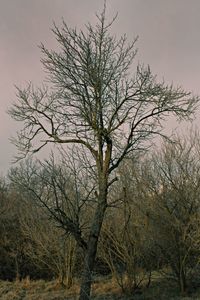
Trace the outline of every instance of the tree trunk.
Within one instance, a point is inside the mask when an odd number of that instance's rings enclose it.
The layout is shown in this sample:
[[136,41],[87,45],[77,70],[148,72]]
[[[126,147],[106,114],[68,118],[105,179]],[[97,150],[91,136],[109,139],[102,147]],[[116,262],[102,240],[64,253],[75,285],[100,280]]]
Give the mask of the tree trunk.
[[74,245],[72,240],[70,239],[69,238],[68,245],[69,249],[68,250],[69,252],[67,254],[67,262],[66,279],[66,285],[68,289],[71,288],[71,287],[73,283],[73,278],[74,262],[74,255],[75,257],[74,250]]
[[85,253],[84,267],[81,286],[79,300],[88,300],[90,299],[90,295],[92,280],[92,273],[94,266],[96,256],[98,241],[103,221],[106,208],[107,194],[107,187],[102,191],[100,191],[99,196],[99,202],[96,209],[95,213],[88,240],[86,254]]
[[187,286],[185,273],[183,269],[181,268],[179,276],[179,284],[181,295],[185,295],[187,291]]
[[18,255],[16,253],[15,258],[15,262],[16,276],[16,281],[19,281],[20,280],[20,276],[19,267]]

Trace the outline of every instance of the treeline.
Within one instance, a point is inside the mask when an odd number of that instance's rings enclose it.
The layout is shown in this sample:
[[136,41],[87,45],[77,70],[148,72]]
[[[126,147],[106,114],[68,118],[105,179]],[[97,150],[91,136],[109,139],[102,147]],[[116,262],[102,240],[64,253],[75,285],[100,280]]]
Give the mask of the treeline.
[[[176,138],[175,142],[165,141],[159,149],[143,154],[138,151],[133,157],[123,162],[113,177],[113,183],[110,188],[106,216],[100,236],[98,251],[93,277],[111,275],[119,284],[123,292],[132,293],[144,286],[147,287],[151,284],[153,271],[162,272],[168,280],[175,280],[181,292],[187,292],[198,283],[198,268],[200,256],[200,140],[197,134],[191,134],[190,138]],[[74,157],[70,157],[64,152],[60,160],[52,157],[44,163],[29,159],[11,169],[6,177],[1,179],[0,186],[0,229],[1,233],[0,248],[0,279],[7,280],[21,279],[29,275],[31,279],[58,279],[61,284],[69,288],[75,279],[79,278],[82,270],[84,240],[86,240],[89,232],[90,217],[96,206],[97,193],[95,184],[96,180],[93,168],[85,168],[82,160],[80,165],[80,152],[78,162]]]

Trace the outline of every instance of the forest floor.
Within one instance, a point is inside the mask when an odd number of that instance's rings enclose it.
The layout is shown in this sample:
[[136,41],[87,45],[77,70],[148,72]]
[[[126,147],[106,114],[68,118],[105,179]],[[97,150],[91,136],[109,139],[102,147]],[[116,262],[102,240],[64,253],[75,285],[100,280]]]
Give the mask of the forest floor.
[[[47,282],[43,280],[32,281],[27,278],[21,281],[10,282],[6,281],[0,281],[0,299],[5,300],[74,300],[78,299],[78,290],[79,292],[78,284],[74,284],[70,289],[63,288],[55,281]],[[180,299],[191,300],[200,299],[200,288],[195,288],[189,296],[180,296],[178,290],[174,284],[170,284],[165,280],[160,280],[152,283],[149,288],[144,289],[140,291],[140,293],[133,295],[126,295],[122,294],[121,290],[117,283],[110,279],[103,279],[96,282],[93,286],[91,299],[100,300],[106,299],[111,300],[155,300],[182,300]]]

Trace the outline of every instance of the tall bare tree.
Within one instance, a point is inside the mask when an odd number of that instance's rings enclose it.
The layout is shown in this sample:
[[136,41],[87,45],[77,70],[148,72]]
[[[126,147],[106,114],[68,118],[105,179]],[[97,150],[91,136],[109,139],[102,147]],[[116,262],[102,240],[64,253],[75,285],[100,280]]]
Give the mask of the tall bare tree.
[[49,51],[42,43],[41,48],[43,55],[42,62],[48,75],[49,85],[35,89],[31,83],[26,89],[17,88],[18,100],[9,111],[10,115],[16,120],[22,122],[24,126],[14,141],[19,150],[19,159],[31,152],[35,153],[48,144],[55,144],[67,145],[74,144],[81,146],[88,160],[89,166],[93,166],[96,173],[97,190],[96,197],[96,208],[90,226],[89,236],[85,243],[85,264],[80,294],[80,299],[89,299],[92,280],[92,274],[96,253],[98,241],[107,205],[107,198],[110,186],[116,179],[114,173],[122,160],[135,150],[145,148],[147,144],[154,134],[159,134],[163,131],[161,121],[168,117],[169,113],[173,114],[179,118],[186,118],[191,115],[199,99],[186,92],[180,87],[167,86],[164,82],[157,82],[156,77],[152,75],[149,67],[137,66],[134,75],[131,75],[136,51],[135,45],[137,38],[132,43],[128,43],[126,34],[118,39],[109,33],[115,18],[108,23],[105,15],[106,11],[105,5],[102,13],[97,16],[97,25],[87,24],[84,31],[70,28],[64,21],[60,29],[55,24],[52,30],[61,49]]

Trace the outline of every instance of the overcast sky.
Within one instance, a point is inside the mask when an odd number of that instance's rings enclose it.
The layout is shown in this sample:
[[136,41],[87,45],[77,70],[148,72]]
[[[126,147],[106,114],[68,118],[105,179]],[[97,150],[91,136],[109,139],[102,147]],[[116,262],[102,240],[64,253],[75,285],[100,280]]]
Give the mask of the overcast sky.
[[[0,123],[0,141],[1,145],[0,162],[0,175],[9,168],[12,157],[16,152],[15,147],[9,142],[9,138],[15,135],[18,124],[7,115],[6,111],[15,99],[15,85],[22,87],[29,81],[38,84],[42,82],[44,75],[40,61],[41,54],[37,46],[42,42],[49,48],[55,48],[55,42],[50,29],[54,20],[58,25],[63,17],[68,25],[72,27],[82,28],[87,21],[95,22],[95,12],[100,12],[103,6],[103,0],[0,0]],[[139,35],[138,47],[139,51],[136,59],[142,63],[150,65],[153,73],[157,74],[159,78],[165,78],[166,82],[182,85],[186,89],[200,94],[200,0],[107,0],[107,14],[111,19],[118,11],[118,17],[113,27],[113,32],[119,35],[126,32],[130,40]],[[200,114],[198,112],[196,122],[198,124]]]

